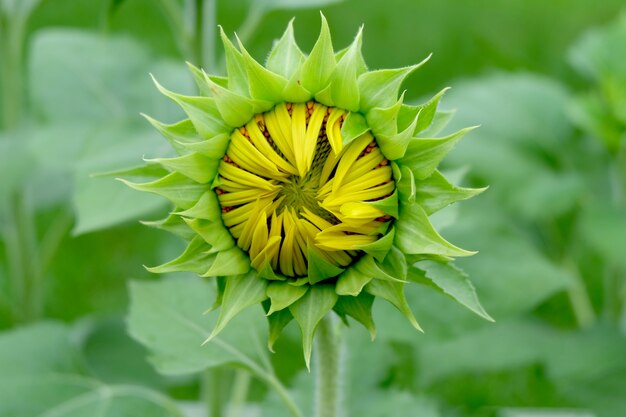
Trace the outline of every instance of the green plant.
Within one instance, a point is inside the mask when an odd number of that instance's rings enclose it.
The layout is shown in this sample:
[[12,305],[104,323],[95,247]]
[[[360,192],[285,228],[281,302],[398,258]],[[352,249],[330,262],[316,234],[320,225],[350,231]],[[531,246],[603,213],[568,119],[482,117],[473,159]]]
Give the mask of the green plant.
[[220,311],[216,325],[205,343],[211,342],[237,314],[249,306],[263,302],[270,325],[269,349],[285,326],[294,318],[301,328],[305,360],[308,368],[315,334],[319,327],[318,416],[335,416],[338,408],[336,375],[340,360],[334,327],[325,318],[333,309],[346,323],[349,316],[375,334],[371,311],[376,296],[393,304],[417,330],[421,330],[404,297],[404,284],[409,281],[435,286],[489,321],[491,317],[483,310],[466,275],[451,263],[452,257],[472,255],[441,238],[427,217],[454,202],[469,198],[484,190],[452,186],[436,168],[441,160],[470,128],[439,138],[434,137],[450,117],[435,110],[444,90],[424,105],[410,106],[397,94],[404,78],[424,63],[395,70],[367,71],[361,52],[361,31],[350,46],[336,54],[332,46],[329,29],[323,16],[320,37],[307,57],[294,41],[291,24],[269,54],[265,67],[254,60],[240,42],[238,50],[222,31],[228,78],[214,77],[191,65],[201,96],[185,96],[171,92],[157,83],[159,90],[183,108],[189,118],[169,126],[147,117],[181,155],[174,158],[148,160],[148,166],[125,173],[129,176],[155,173],[163,176],[149,183],[124,182],[133,188],[158,194],[170,200],[176,207],[166,219],[151,224],[189,239],[189,246],[179,258],[149,270],[161,273],[192,271],[204,277],[217,277],[217,301]]

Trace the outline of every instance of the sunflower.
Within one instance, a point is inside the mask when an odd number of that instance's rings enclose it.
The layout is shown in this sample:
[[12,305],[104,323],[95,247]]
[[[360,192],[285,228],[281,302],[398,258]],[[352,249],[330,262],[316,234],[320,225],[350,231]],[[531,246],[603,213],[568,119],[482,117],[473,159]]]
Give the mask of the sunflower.
[[320,321],[333,310],[343,318],[351,317],[375,334],[371,311],[376,296],[393,304],[416,328],[421,330],[403,295],[409,266],[420,259],[446,263],[455,257],[474,254],[444,240],[429,222],[429,215],[451,203],[471,197],[483,190],[455,187],[437,169],[437,165],[471,127],[444,137],[435,137],[446,117],[435,110],[445,89],[423,105],[407,105],[399,91],[403,80],[429,59],[405,68],[368,71],[361,54],[362,30],[348,48],[335,53],[327,23],[322,15],[321,33],[309,55],[304,54],[295,42],[291,22],[262,65],[254,60],[237,38],[237,46],[221,31],[229,77],[212,76],[190,64],[190,69],[198,85],[200,96],[185,96],[169,91],[154,80],[159,90],[182,108],[189,118],[174,124],[165,124],[147,117],[181,156],[147,161],[161,166],[164,176],[147,183],[126,183],[135,189],[156,193],[170,200],[176,207],[166,219],[151,224],[181,235],[190,242],[179,258],[149,270],[155,272],[192,271],[204,277],[217,277],[219,317],[210,339],[216,335],[242,310],[259,302],[263,304],[270,324],[269,349],[285,326],[294,318],[301,328],[304,352],[308,366],[314,333]]

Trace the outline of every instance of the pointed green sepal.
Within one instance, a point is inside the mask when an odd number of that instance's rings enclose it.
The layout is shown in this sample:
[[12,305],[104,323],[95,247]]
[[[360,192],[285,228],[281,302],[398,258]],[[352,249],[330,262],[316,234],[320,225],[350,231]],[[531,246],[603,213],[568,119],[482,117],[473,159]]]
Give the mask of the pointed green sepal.
[[370,130],[370,128],[365,118],[359,113],[351,112],[347,116],[343,122],[341,129],[342,143],[344,148],[350,143]]
[[396,230],[395,245],[406,254],[427,254],[454,257],[470,256],[476,253],[459,248],[445,240],[434,228],[430,222],[426,213],[422,207],[417,204],[404,204],[400,203],[400,215],[395,224]]
[[372,206],[377,208],[386,214],[396,218],[398,217],[398,194],[396,189],[391,195],[382,199],[373,201],[365,201],[364,203]]
[[174,214],[185,217],[209,220],[216,223],[221,223],[221,211],[216,194],[212,190],[207,190],[197,201],[192,207],[186,210],[177,212]]
[[[391,106],[383,108],[379,107],[373,108],[367,112],[366,116],[367,124],[371,127],[373,134],[377,137],[381,135],[389,137],[398,134],[398,116],[403,104],[405,92],[403,92],[397,102]],[[403,130],[407,127],[405,127],[400,130]]]
[[322,281],[326,279],[339,276],[343,271],[343,269],[327,261],[319,254],[319,250],[313,245],[308,245],[308,273],[309,283],[312,285]]
[[267,317],[269,325],[268,345],[268,349],[272,352],[274,352],[274,345],[276,341],[282,332],[285,327],[293,320],[293,316],[289,309],[284,309],[275,312]]
[[[368,71],[367,65],[363,56],[361,48],[358,51],[357,58],[355,61],[355,66],[357,77]],[[335,59],[338,63],[343,56],[347,53],[350,47],[345,48],[340,50],[335,53]]]
[[266,63],[267,69],[288,79],[290,79],[301,66],[305,60],[305,56],[298,46],[295,40],[293,26],[293,19],[292,19],[280,40],[276,42],[269,54]]
[[[406,282],[406,260],[404,263],[404,269],[395,270],[389,266],[398,262],[398,266],[400,266],[397,255],[392,262],[387,262],[379,263],[370,255],[365,255],[353,266],[364,275],[371,276],[375,279],[386,280],[397,282]],[[388,255],[391,255],[391,250]],[[389,258],[389,256],[385,259]]]
[[401,173],[401,177],[396,183],[397,190],[399,195],[400,201],[411,204],[411,203],[415,202],[416,194],[416,182],[413,173],[409,168],[405,166],[400,166]]
[[320,100],[322,103],[355,112],[359,110],[360,95],[357,80],[357,65],[361,55],[362,35],[362,27],[361,27],[353,42],[338,62],[330,78],[330,82],[327,88],[330,100],[326,99],[330,103],[325,103],[324,100]]
[[404,284],[405,283],[374,279],[365,287],[365,291],[372,295],[386,300],[396,307],[410,323],[413,327],[419,331],[423,331],[414,316],[409,306],[404,293]]
[[[205,74],[202,70],[191,63],[190,62],[186,62],[188,69],[189,69],[201,95],[206,96],[210,96],[210,92],[209,87],[205,79]],[[223,83],[226,81],[227,84],[227,79],[221,79],[220,82]],[[212,77],[215,83],[216,81],[216,77]]]
[[337,64],[335,59],[330,32],[326,19],[321,13],[321,27],[320,34],[310,54],[306,59],[302,66],[301,77],[301,85],[307,90],[315,94],[321,91],[329,85],[330,78],[334,71]]
[[436,288],[452,298],[479,316],[494,323],[494,319],[485,311],[478,298],[475,288],[469,279],[467,274],[452,263],[443,263],[431,261],[422,261],[415,264],[415,267],[423,271],[426,278],[432,281]]
[[184,218],[184,220],[188,226],[204,239],[211,247],[209,252],[225,251],[235,246],[235,242],[232,236],[227,229],[223,226],[221,222],[215,222],[202,219],[198,219]]
[[215,326],[210,335],[204,343],[207,343],[221,332],[232,319],[243,310],[248,307],[259,303],[263,301],[267,298],[266,292],[267,284],[267,280],[259,279],[253,270],[248,273],[235,276],[231,276],[227,278],[219,315]]
[[441,161],[453,148],[461,139],[464,135],[473,130],[478,126],[465,128],[443,138],[413,138],[408,145],[405,156],[400,160],[401,164],[409,167],[414,173],[416,178],[421,180],[431,175]]
[[427,214],[431,214],[447,206],[456,202],[471,198],[485,191],[488,187],[482,188],[465,188],[456,186],[450,183],[439,171],[435,170],[432,175],[422,180],[415,183],[416,187],[415,201],[423,207]]
[[158,83],[153,76],[154,82],[160,92],[178,104],[188,116],[195,128],[202,138],[209,138],[219,134],[228,132],[230,128],[225,120],[220,113],[216,101],[210,97],[186,96],[174,93],[166,89]]
[[427,137],[436,137],[448,124],[452,119],[456,112],[457,111],[437,111],[429,127],[424,130],[420,132],[420,136]]
[[259,277],[267,280],[274,281],[286,281],[286,277],[282,275],[275,272],[272,268],[271,264],[269,260],[264,260],[261,264],[257,269]]
[[194,125],[190,119],[185,119],[179,122],[172,124],[165,124],[158,121],[147,115],[142,113],[141,115],[154,127],[158,130],[161,134],[172,146],[178,154],[186,153],[187,149],[185,145],[189,143],[194,143],[204,140],[198,133]]
[[282,101],[283,97],[282,93],[288,82],[286,78],[271,71],[259,64],[247,51],[237,37],[239,43],[239,47],[242,53],[248,77],[249,87],[250,94],[252,98],[271,102],[278,103]]
[[182,208],[187,209],[193,206],[207,189],[206,185],[198,183],[177,172],[172,172],[166,176],[155,181],[144,183],[135,183],[119,178],[117,179],[135,190],[150,192],[164,197],[172,202],[177,206]]
[[215,310],[221,306],[225,289],[227,277],[215,277],[216,289],[216,297],[211,307],[204,312],[207,314]]
[[248,82],[246,68],[242,54],[233,44],[223,30],[224,29],[219,25],[220,35],[224,47],[224,51],[228,76],[228,83],[227,88],[233,92],[240,95],[247,96],[249,93]]
[[418,120],[417,124],[415,128],[414,134],[418,134],[428,128],[432,123],[436,113],[438,105],[440,101],[443,96],[451,87],[446,87],[439,92],[434,96],[426,103],[422,105],[418,116]]
[[337,293],[332,285],[319,284],[310,287],[309,291],[301,298],[290,306],[289,309],[295,319],[301,328],[302,336],[304,357],[308,369],[310,370],[310,360],[314,334],[319,323],[333,308],[338,298]]
[[230,143],[230,134],[224,132],[223,134],[217,135],[205,140],[181,144],[184,148],[194,152],[196,152],[210,159],[219,159],[223,158]]
[[254,114],[269,110],[274,104],[252,99],[236,93],[213,82],[207,77],[207,81],[209,84],[211,93],[215,101],[217,108],[223,119],[232,128],[243,126],[252,118]]
[[398,117],[398,128],[402,130],[405,129],[412,124],[416,117],[417,121],[412,135],[418,134],[428,128],[433,121],[439,102],[443,96],[450,88],[448,87],[443,89],[434,96],[426,103],[416,106],[403,105],[400,110]]
[[[160,178],[169,174],[170,172],[162,166],[152,163],[110,171],[96,173],[91,175],[91,177],[130,177],[153,178]],[[150,162],[147,159],[146,162]]]
[[382,262],[387,255],[393,244],[395,236],[395,227],[391,227],[388,233],[379,239],[371,243],[364,245],[357,246],[357,250],[361,250],[370,255],[374,257],[377,261]]
[[396,160],[405,156],[408,147],[412,139],[412,133],[415,129],[415,126],[417,122],[417,117],[410,126],[398,133],[389,136],[382,134],[377,135],[377,141],[382,152],[388,160]]
[[310,286],[296,286],[290,285],[284,282],[274,281],[269,283],[267,290],[267,295],[271,301],[271,305],[266,315],[270,315],[275,312],[286,308],[304,296],[308,290]]
[[165,218],[160,220],[152,221],[141,221],[140,223],[146,226],[155,228],[167,231],[181,237],[186,240],[190,240],[197,235],[196,233],[188,227],[181,217],[175,214],[170,214]]
[[165,158],[145,159],[145,161],[162,165],[164,167],[172,171],[176,171],[197,182],[204,184],[209,182],[216,176],[219,160],[213,160],[197,153],[191,153],[185,155],[173,158]]
[[[200,276],[206,277],[215,276],[227,276],[245,274],[250,270],[250,260],[247,254],[237,246],[235,246],[228,249],[217,252],[217,256],[215,261],[208,270]],[[256,276],[255,274],[255,279],[260,279]]]
[[406,78],[410,74],[425,63],[430,59],[430,54],[426,59],[415,65],[397,69],[387,69],[368,72],[361,75],[358,79],[358,83],[360,94],[360,111],[368,111],[373,108],[378,107],[383,108],[391,106],[396,102],[401,84]]
[[364,273],[352,267],[344,271],[339,277],[336,284],[335,290],[337,294],[342,295],[356,296],[360,294],[365,285],[369,283],[373,278],[373,276]]
[[365,327],[369,331],[372,342],[375,340],[376,334],[376,328],[372,316],[372,309],[374,298],[370,293],[362,292],[357,296],[340,296],[334,308],[337,313],[341,316],[350,316]]
[[210,247],[209,247],[200,236],[197,236],[192,239],[183,253],[177,258],[164,264],[154,267],[145,267],[149,272],[156,273],[165,273],[185,271],[190,271],[199,274],[203,273],[215,260],[215,255],[206,253]]
[[298,69],[289,80],[282,93],[283,98],[285,102],[297,103],[309,101],[313,98],[313,94],[301,85],[301,69]]

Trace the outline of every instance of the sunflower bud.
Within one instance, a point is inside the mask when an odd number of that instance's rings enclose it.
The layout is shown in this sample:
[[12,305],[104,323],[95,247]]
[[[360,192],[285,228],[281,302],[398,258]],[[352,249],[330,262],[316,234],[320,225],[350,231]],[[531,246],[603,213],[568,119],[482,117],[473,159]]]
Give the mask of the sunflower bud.
[[153,224],[188,238],[190,244],[179,258],[150,270],[154,272],[193,271],[204,277],[218,277],[220,315],[210,338],[218,334],[242,309],[259,302],[264,305],[270,323],[270,348],[286,324],[294,318],[302,330],[305,359],[309,361],[313,336],[319,321],[332,310],[361,323],[375,336],[371,310],[375,296],[391,302],[416,328],[420,328],[405,299],[404,286],[407,280],[408,259],[446,259],[473,254],[444,241],[429,222],[429,215],[449,204],[472,196],[482,191],[452,186],[435,168],[469,128],[441,138],[419,136],[431,132],[441,92],[423,106],[406,105],[398,94],[403,80],[427,60],[407,68],[367,71],[361,52],[361,30],[348,48],[335,53],[326,21],[323,16],[320,36],[309,55],[305,55],[295,42],[291,23],[262,66],[239,44],[237,48],[222,32],[228,73],[228,78],[212,76],[190,66],[203,96],[182,96],[157,85],[160,91],[181,106],[189,118],[170,126],[147,118],[169,140],[181,156],[148,161],[159,164],[169,172],[158,180],[144,184],[126,183],[139,190],[157,193],[167,198],[177,207],[167,219]]

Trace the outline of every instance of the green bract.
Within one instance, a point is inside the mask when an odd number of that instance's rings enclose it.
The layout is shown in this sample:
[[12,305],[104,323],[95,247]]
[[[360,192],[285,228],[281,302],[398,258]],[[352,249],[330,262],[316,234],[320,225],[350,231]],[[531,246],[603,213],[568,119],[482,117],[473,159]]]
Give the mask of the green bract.
[[309,56],[304,54],[295,42],[291,24],[272,49],[264,66],[254,60],[240,43],[236,48],[222,31],[228,78],[212,76],[190,65],[201,95],[192,97],[172,93],[157,83],[159,90],[180,105],[189,118],[170,126],[148,118],[179,153],[179,157],[147,161],[161,166],[164,176],[150,183],[127,183],[134,188],[163,195],[176,207],[167,219],[152,224],[189,239],[189,246],[179,258],[150,270],[154,272],[192,271],[204,277],[217,277],[219,318],[210,338],[218,334],[238,312],[258,302],[264,305],[270,325],[269,349],[285,326],[295,318],[302,331],[305,356],[308,365],[314,332],[321,319],[333,310],[345,320],[350,316],[375,334],[371,311],[376,296],[393,304],[416,329],[420,328],[405,299],[404,286],[408,279],[429,281],[488,319],[476,301],[473,289],[463,272],[447,264],[453,257],[473,255],[444,240],[430,223],[428,216],[448,205],[480,193],[482,189],[459,188],[449,183],[436,166],[470,128],[444,137],[435,137],[450,114],[435,111],[443,91],[424,105],[406,105],[398,94],[403,80],[425,62],[405,68],[368,71],[361,53],[361,31],[349,47],[335,53],[326,21],[322,16],[321,33]]

